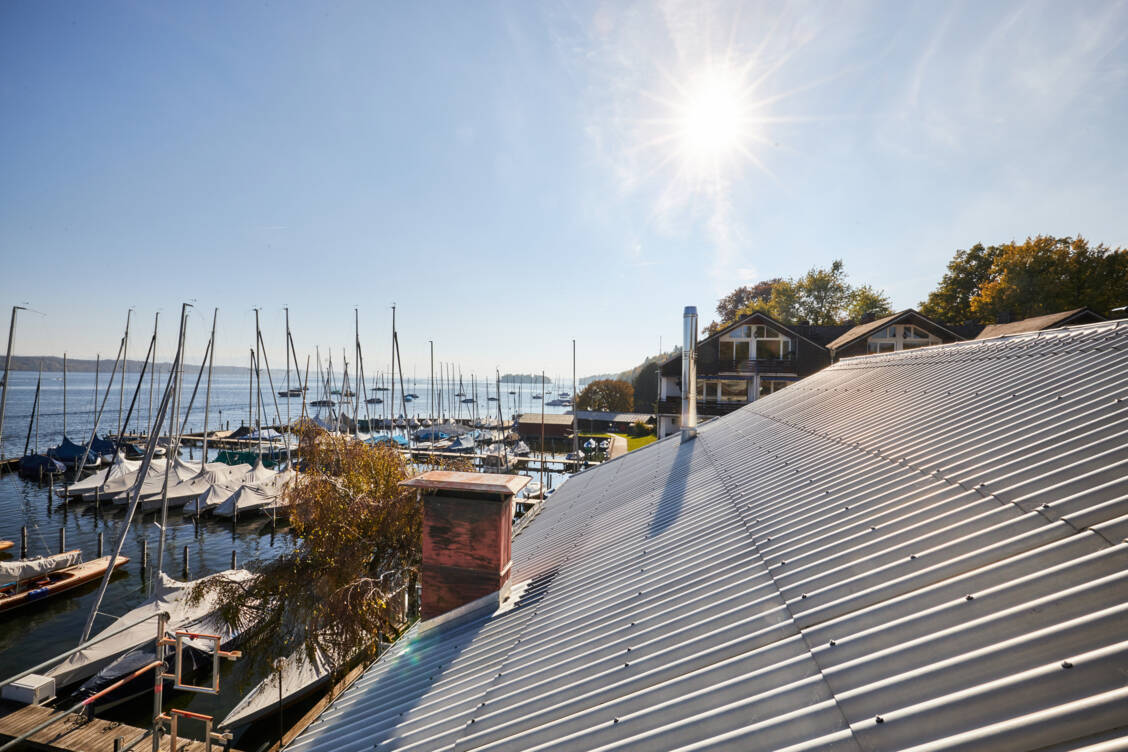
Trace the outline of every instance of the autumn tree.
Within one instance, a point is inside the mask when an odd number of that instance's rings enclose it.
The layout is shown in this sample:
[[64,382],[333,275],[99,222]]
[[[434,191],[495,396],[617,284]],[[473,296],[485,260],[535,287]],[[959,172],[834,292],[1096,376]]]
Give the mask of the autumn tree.
[[1103,315],[1128,302],[1128,248],[1112,249],[1102,244],[1093,246],[1083,238],[1036,236],[1023,242],[987,247],[978,244],[969,250],[957,252],[940,284],[920,307],[925,314],[949,321],[977,320],[985,323],[996,322],[1004,315],[1023,318],[1088,306]]
[[629,382],[617,379],[604,379],[591,382],[582,390],[576,400],[576,409],[583,410],[613,412],[628,412],[633,409],[634,401],[634,389]]
[[244,582],[221,576],[205,579],[193,589],[193,599],[214,591],[220,604],[219,617],[230,627],[244,633],[243,649],[253,668],[266,673],[274,659],[297,652],[309,661],[316,656],[338,667],[357,656],[373,651],[379,639],[394,636],[403,618],[404,593],[418,577],[421,552],[422,507],[415,492],[398,485],[413,473],[398,451],[386,445],[375,446],[308,426],[302,430],[299,453],[304,471],[285,489],[283,498],[288,506],[294,548],[290,553],[272,561],[252,565],[253,576]]
[[741,315],[745,315],[748,311],[756,309],[766,310],[771,299],[774,286],[782,280],[778,278],[761,281],[752,286],[741,286],[719,300],[716,307],[716,312],[719,318],[705,328],[706,334],[711,334],[726,324],[736,320]]

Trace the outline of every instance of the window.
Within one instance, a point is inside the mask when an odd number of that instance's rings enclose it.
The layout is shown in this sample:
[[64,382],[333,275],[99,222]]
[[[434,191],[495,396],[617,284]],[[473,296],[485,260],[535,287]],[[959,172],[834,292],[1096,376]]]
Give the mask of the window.
[[778,380],[761,380],[758,397],[764,397],[780,390],[787,386],[788,381]]
[[731,341],[722,341],[719,344],[719,351],[721,362],[731,362],[734,358],[734,343]]
[[735,360],[739,362],[745,361],[749,359],[749,342],[735,342]]
[[734,402],[743,403],[748,401],[748,382],[741,380],[725,380],[720,382],[720,402]]
[[909,325],[886,327],[870,336],[867,342],[867,349],[869,354],[893,352],[939,344],[941,340],[916,326]]

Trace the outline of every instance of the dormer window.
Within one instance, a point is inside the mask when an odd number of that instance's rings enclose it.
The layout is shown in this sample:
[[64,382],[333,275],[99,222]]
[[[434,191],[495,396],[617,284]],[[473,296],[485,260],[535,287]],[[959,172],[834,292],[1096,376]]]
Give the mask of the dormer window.
[[917,326],[909,325],[892,325],[883,328],[870,336],[867,341],[867,349],[869,354],[892,352],[939,344],[941,340]]
[[770,359],[775,360],[791,358],[793,348],[793,342],[791,337],[765,325],[742,325],[736,327],[721,337],[719,344],[720,357],[722,361],[738,363],[753,359]]

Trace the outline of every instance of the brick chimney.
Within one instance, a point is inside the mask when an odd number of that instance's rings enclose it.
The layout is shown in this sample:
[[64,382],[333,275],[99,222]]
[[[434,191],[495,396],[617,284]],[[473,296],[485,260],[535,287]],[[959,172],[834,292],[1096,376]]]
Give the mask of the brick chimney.
[[424,510],[422,541],[422,619],[429,619],[506,588],[510,576],[513,498],[529,481],[528,476],[442,471],[431,471],[401,484],[419,490],[423,494]]

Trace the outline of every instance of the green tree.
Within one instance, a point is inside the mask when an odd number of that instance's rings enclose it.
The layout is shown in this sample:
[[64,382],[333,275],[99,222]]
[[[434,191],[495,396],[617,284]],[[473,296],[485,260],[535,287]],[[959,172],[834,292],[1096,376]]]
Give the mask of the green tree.
[[850,301],[852,289],[847,282],[843,263],[840,259],[832,262],[831,267],[826,269],[818,268],[811,269],[795,283],[800,292],[798,307],[801,318],[807,320],[816,325],[831,325],[843,320],[845,310]]
[[648,361],[639,371],[634,380],[633,387],[633,404],[635,412],[650,412],[654,410],[659,394],[659,383],[660,368],[657,361]]
[[868,285],[863,285],[852,290],[849,304],[846,311],[847,318],[858,323],[868,314],[878,318],[889,315],[893,313],[890,300],[886,294]]
[[591,382],[582,391],[575,401],[576,409],[581,410],[616,412],[628,412],[633,409],[634,401],[634,391],[632,385],[626,381],[615,379],[603,379]]
[[782,280],[773,287],[773,292],[768,306],[767,313],[776,319],[784,323],[795,323],[801,319],[800,306],[802,292],[793,280]]
[[967,250],[958,250],[947,266],[947,271],[938,286],[919,307],[921,313],[941,322],[959,323],[973,318],[971,302],[983,286],[993,279],[995,261],[1002,249],[996,247],[986,247],[979,242]]
[[812,267],[801,278],[776,278],[760,282],[754,287],[739,287],[718,302],[717,311],[721,318],[721,323],[715,322],[705,329],[710,334],[755,311],[762,311],[784,323],[793,324],[803,320],[818,325],[841,323],[849,318],[858,318],[869,310],[883,315],[891,311],[891,302],[884,292],[865,284],[856,288],[848,283],[843,261],[836,260],[827,268]]

